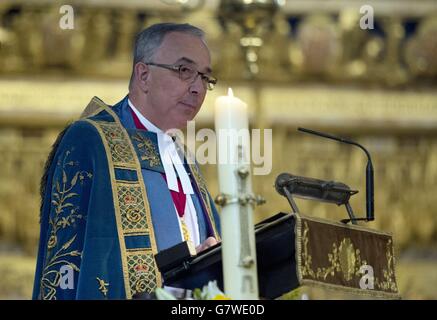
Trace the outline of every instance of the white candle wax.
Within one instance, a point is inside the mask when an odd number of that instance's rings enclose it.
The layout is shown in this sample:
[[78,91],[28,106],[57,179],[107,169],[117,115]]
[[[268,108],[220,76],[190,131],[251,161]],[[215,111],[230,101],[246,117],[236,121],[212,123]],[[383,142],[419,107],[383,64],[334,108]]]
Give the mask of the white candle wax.
[[[215,105],[215,126],[217,138],[219,190],[223,194],[227,196],[229,202],[221,210],[220,216],[222,235],[222,256],[224,285],[225,293],[233,299],[258,299],[258,290],[254,233],[252,213],[252,206],[241,207],[237,199],[241,197],[252,193],[250,174],[244,180],[239,177],[238,172],[241,168],[250,172],[250,141],[248,127],[248,115],[247,104],[234,96],[230,88],[227,96],[217,97]],[[248,259],[253,260],[253,264],[243,265],[242,260]]]
[[216,99],[215,106],[215,121],[216,129],[248,129],[248,117],[247,104],[238,98],[234,96],[231,88],[228,88],[228,96],[221,96]]
[[218,157],[217,161],[219,166],[219,176],[220,192],[228,194],[236,194],[238,190],[237,180],[235,178],[235,170],[244,163],[239,155],[238,143],[244,149],[239,151],[244,153],[245,164],[249,165],[249,156],[250,149],[249,145],[248,116],[247,104],[238,98],[234,96],[231,87],[228,91],[228,96],[221,96],[216,99],[215,108],[215,128],[217,136],[218,151],[217,153]]

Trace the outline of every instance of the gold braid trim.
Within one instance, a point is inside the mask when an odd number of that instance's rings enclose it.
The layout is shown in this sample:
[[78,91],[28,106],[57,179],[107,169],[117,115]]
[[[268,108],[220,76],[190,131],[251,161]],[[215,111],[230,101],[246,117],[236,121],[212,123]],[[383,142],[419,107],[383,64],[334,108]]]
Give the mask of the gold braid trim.
[[[88,106],[93,105],[90,109],[97,110],[89,116],[99,113],[104,110],[112,116],[115,122],[96,121],[89,119],[84,119],[96,128],[100,135],[106,152],[109,168],[116,220],[119,239],[126,298],[131,299],[133,295],[146,291],[150,292],[162,284],[161,275],[155,263],[153,256],[158,252],[152,223],[150,207],[141,169],[140,162],[127,132],[114,112],[98,98],[94,97]],[[151,248],[142,248],[127,250],[125,243],[125,236],[149,235]],[[115,176],[115,167],[128,168],[137,172],[138,181],[127,182],[125,181],[116,181]]]

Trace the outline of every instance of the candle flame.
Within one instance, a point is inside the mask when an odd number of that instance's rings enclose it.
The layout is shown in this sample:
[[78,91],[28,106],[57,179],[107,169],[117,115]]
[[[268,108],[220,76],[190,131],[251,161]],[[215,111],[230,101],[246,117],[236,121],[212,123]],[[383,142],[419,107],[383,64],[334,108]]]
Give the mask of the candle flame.
[[233,92],[233,91],[229,86],[228,91],[228,96],[230,97],[234,97]]

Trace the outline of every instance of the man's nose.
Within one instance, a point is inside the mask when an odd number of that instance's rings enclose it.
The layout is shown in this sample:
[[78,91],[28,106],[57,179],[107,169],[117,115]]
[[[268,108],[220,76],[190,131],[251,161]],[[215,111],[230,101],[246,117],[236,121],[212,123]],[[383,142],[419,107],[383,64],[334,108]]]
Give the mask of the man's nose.
[[201,76],[199,73],[189,87],[190,93],[197,95],[204,91],[205,89],[205,87]]

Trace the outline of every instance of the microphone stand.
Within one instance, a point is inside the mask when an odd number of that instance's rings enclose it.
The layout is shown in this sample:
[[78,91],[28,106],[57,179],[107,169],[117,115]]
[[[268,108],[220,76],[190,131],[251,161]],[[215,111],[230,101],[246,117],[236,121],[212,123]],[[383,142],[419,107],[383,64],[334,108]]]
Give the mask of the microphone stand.
[[286,197],[290,205],[291,206],[294,213],[299,213],[298,207],[297,206],[293,199],[291,194],[288,189],[287,186],[283,186],[283,190]]
[[374,216],[374,174],[373,167],[370,154],[363,146],[353,141],[338,137],[327,134],[309,129],[299,127],[298,129],[299,131],[311,134],[330,139],[340,142],[357,146],[365,152],[367,156],[368,160],[366,168],[366,218],[358,218],[352,217],[349,219],[342,220],[343,222],[363,220],[364,221],[372,221],[375,219]]

